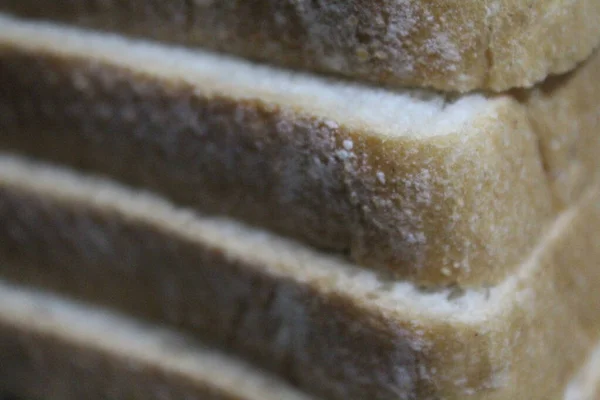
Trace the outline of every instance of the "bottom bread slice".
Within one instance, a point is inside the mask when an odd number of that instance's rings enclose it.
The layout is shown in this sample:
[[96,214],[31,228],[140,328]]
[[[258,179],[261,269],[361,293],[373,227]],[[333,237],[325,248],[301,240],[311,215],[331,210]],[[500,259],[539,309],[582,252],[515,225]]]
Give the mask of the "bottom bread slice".
[[408,282],[396,282],[268,233],[222,219],[205,218],[174,206],[159,198],[104,181],[15,157],[1,156],[0,165],[0,274],[8,279],[59,291],[151,320],[165,322],[232,350],[260,365],[273,370],[312,393],[334,399],[475,399],[496,400],[515,399],[542,400],[560,399],[570,376],[575,372],[599,338],[600,280],[600,235],[600,187],[594,185],[573,208],[563,213],[515,275],[498,286],[479,291],[453,288],[436,292],[423,291]]
[[16,286],[0,280],[0,392],[7,391],[20,397],[47,400],[109,399],[113,400],[190,399],[241,400],[309,400],[307,396],[272,377],[228,356],[202,346],[177,333],[146,324],[105,310],[83,305],[49,294]]

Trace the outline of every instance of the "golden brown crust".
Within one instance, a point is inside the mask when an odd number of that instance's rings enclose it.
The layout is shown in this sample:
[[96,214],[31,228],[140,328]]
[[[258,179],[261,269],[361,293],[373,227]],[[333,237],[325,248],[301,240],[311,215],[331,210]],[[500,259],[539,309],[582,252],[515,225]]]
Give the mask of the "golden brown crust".
[[595,0],[497,0],[416,0],[399,2],[395,0],[329,0],[325,1],[271,0],[199,1],[172,0],[161,2],[145,0],[112,1],[102,0],[65,0],[49,2],[42,7],[34,0],[3,0],[0,9],[35,18],[51,18],[84,26],[190,45],[201,46],[279,65],[342,75],[347,77],[395,87],[415,86],[462,92],[475,89],[504,90],[516,87],[528,87],[552,74],[566,72],[588,56],[600,41],[600,3]]
[[[155,321],[163,321],[242,354],[253,361],[280,374],[317,395],[335,399],[396,398],[403,395],[409,399],[436,398],[501,400],[518,398],[549,399],[558,394],[598,338],[598,319],[600,270],[596,267],[600,249],[595,232],[600,221],[600,191],[597,186],[574,208],[561,217],[530,258],[511,279],[490,291],[489,298],[466,299],[466,310],[458,307],[448,316],[431,309],[453,303],[440,295],[432,303],[425,294],[414,294],[429,303],[425,312],[394,299],[394,283],[383,281],[375,296],[359,287],[366,274],[317,255],[310,256],[298,246],[286,244],[264,233],[241,228],[217,246],[191,233],[202,222],[191,217],[181,226],[181,218],[166,205],[149,206],[140,195],[127,194],[122,190],[92,190],[81,181],[81,189],[66,189],[50,175],[35,178],[35,169],[28,178],[3,180],[0,202],[0,253],[3,277],[63,292]],[[348,283],[337,283],[331,268],[343,270],[345,282],[358,281],[353,290]],[[252,240],[251,253],[241,253],[235,240]],[[118,205],[126,196],[134,196],[130,206]],[[50,189],[36,188],[36,178]],[[287,259],[279,253],[292,251]],[[131,206],[145,211],[132,213]]]
[[452,135],[424,137],[388,137],[365,130],[353,130],[312,115],[258,99],[236,100],[227,96],[203,95],[201,84],[194,85],[113,66],[106,62],[40,53],[33,54],[8,46],[0,49],[0,84],[7,89],[0,94],[2,146],[48,159],[107,174],[137,186],[148,188],[205,212],[224,214],[306,241],[315,246],[349,254],[353,261],[428,286],[493,284],[508,274],[526,255],[553,214],[552,198],[538,153],[537,142],[522,108],[511,98],[496,99],[491,114],[477,117]]

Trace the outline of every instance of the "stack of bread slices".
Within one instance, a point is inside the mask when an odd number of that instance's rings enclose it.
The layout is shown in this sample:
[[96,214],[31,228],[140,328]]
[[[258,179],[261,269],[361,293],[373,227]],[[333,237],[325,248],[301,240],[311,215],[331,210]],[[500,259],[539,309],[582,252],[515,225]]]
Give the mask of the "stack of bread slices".
[[0,0],[0,391],[43,400],[115,399],[324,400],[594,400],[600,397],[600,52],[600,0],[61,0]]

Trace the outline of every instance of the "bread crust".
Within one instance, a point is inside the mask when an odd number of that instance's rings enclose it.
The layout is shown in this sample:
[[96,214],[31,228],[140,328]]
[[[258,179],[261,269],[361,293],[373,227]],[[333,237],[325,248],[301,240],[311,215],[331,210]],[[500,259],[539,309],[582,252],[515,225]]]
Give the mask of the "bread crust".
[[288,67],[334,74],[390,87],[429,87],[446,91],[492,90],[501,91],[516,87],[529,87],[550,75],[568,71],[589,56],[600,40],[600,3],[595,0],[407,0],[403,1],[393,0],[260,0],[198,1],[172,0],[160,2],[147,0],[110,1],[106,0],[63,0],[50,2],[41,8],[36,0],[5,0],[0,3],[0,8],[26,17],[55,19],[87,27],[194,46],[199,46]]
[[184,335],[87,305],[67,300],[47,293],[41,293],[26,287],[14,286],[0,281],[0,296],[3,302],[0,306],[0,356],[2,360],[0,371],[0,389],[24,399],[32,398],[74,400],[84,399],[142,400],[163,398],[221,400],[308,400],[312,399],[275,378],[223,353],[210,349]]
[[427,286],[494,284],[510,273],[535,243],[535,239],[555,214],[555,207],[538,148],[538,138],[531,128],[526,111],[512,97],[491,98],[483,111],[449,134],[426,137],[383,135],[367,126],[359,128],[276,101],[262,100],[258,94],[239,100],[226,93],[207,93],[202,82],[166,75],[162,76],[96,58],[80,57],[7,45],[0,47],[0,84],[7,89],[0,94],[2,111],[0,144],[6,148],[112,176],[136,186],[151,189],[201,211],[234,217],[307,242],[319,248],[347,254],[352,261]]
[[515,96],[525,107],[530,124],[539,139],[540,152],[556,203],[560,206],[571,204],[578,199],[591,182],[597,177],[600,170],[597,156],[600,151],[600,116],[597,106],[600,102],[600,51],[598,51],[576,70],[564,75],[551,78],[532,89],[515,92]]
[[[321,249],[347,254],[350,261],[429,287],[457,286],[467,287],[494,284],[509,275],[531,249],[537,237],[560,210],[575,202],[599,171],[596,154],[600,151],[600,122],[596,106],[600,101],[600,52],[567,76],[556,77],[532,89],[486,98],[458,112],[456,102],[447,99],[432,117],[445,121],[446,114],[470,113],[462,123],[451,123],[448,134],[410,134],[410,129],[430,130],[426,117],[388,133],[371,121],[358,123],[344,112],[332,117],[329,112],[308,108],[294,96],[260,82],[251,91],[215,90],[204,74],[193,75],[195,68],[161,63],[161,56],[149,57],[144,61],[128,61],[120,52],[143,52],[143,43],[127,42],[108,56],[97,48],[108,39],[102,35],[81,54],[61,44],[70,35],[44,32],[41,39],[12,40],[8,32],[0,49],[0,81],[5,90],[0,93],[1,146],[118,178],[130,184],[159,192],[175,201],[212,214],[228,215],[306,242]],[[400,118],[420,102],[412,91],[412,97],[392,112]],[[160,48],[166,57],[183,57]],[[333,87],[337,82],[321,80],[322,86]]]
[[271,235],[222,220],[203,219],[152,197],[102,182],[88,181],[71,173],[58,173],[48,166],[3,160],[0,170],[0,253],[3,277],[105,305],[145,319],[164,322],[237,352],[263,367],[271,369],[316,395],[334,399],[426,399],[430,398],[499,400],[521,398],[536,400],[557,398],[569,378],[598,339],[600,297],[596,288],[600,278],[597,227],[600,222],[600,190],[597,185],[557,221],[515,275],[488,291],[426,293],[406,284],[382,279],[367,271]]

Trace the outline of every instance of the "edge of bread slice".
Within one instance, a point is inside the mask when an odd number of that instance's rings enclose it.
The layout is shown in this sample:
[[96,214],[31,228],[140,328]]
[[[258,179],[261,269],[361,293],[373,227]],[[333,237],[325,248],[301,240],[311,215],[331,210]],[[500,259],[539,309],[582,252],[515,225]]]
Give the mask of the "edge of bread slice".
[[0,83],[5,89],[1,96],[0,146],[112,176],[133,185],[160,192],[180,204],[191,205],[203,212],[227,215],[305,241],[316,247],[349,254],[352,261],[427,286],[479,286],[498,282],[511,273],[535,244],[535,239],[556,214],[549,180],[544,170],[536,136],[525,108],[511,97],[486,98],[472,94],[451,102],[441,95],[419,91],[396,93],[293,73],[208,54],[65,27],[2,17],[0,27]]
[[457,91],[480,89],[501,91],[516,87],[530,86],[551,74],[566,72],[585,59],[600,42],[600,6],[596,0],[483,1],[475,0],[448,0],[443,2],[382,0],[375,2],[369,0],[312,2],[295,0],[215,2],[174,0],[166,2],[152,2],[147,0],[111,1],[88,1],[55,0],[41,8],[35,0],[3,0],[0,8],[28,17],[54,19],[89,27],[195,46],[201,46],[289,67],[339,74],[352,78],[397,87],[415,86]]
[[600,222],[600,186],[592,186],[578,203],[561,215],[518,271],[498,286],[485,289],[423,291],[409,282],[394,281],[285,239],[223,219],[203,217],[146,193],[128,190],[116,184],[5,155],[0,160],[0,255],[3,260],[2,276],[110,306],[147,319],[169,323],[235,351],[262,366],[282,374],[312,393],[337,399],[464,398],[495,400],[510,398],[545,399],[563,390],[566,380],[593,346],[599,329],[597,311],[600,306],[597,227]]
[[89,305],[84,305],[50,294],[0,281],[0,388],[20,396],[51,400],[107,399],[126,400],[160,398],[234,400],[308,400],[311,398],[275,378],[243,362],[193,341],[184,335]]

